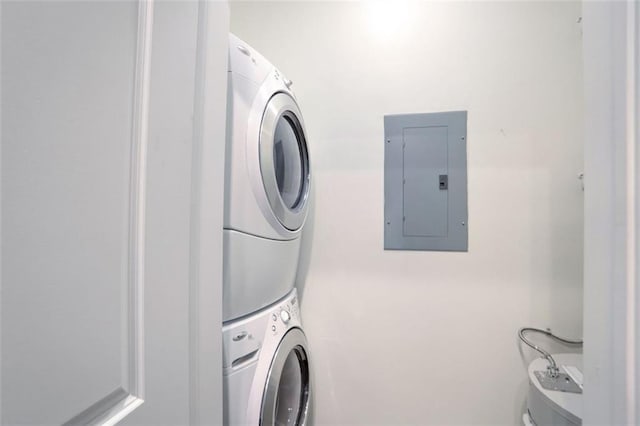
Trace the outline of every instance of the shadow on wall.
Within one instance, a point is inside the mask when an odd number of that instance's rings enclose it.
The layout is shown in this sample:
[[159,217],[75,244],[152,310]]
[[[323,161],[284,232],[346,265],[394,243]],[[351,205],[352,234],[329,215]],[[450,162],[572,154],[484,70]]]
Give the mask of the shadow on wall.
[[305,224],[302,231],[301,238],[300,255],[298,261],[298,265],[295,280],[295,286],[298,291],[298,296],[302,305],[304,298],[304,292],[311,259],[315,220],[315,186],[312,178],[309,194],[309,199],[310,203],[308,213]]
[[[583,297],[583,237],[584,221],[583,217],[584,193],[581,181],[575,167],[565,176],[552,176],[547,184],[549,193],[550,222],[552,227],[551,233],[554,237],[550,246],[550,268],[553,280],[553,287],[547,295],[550,313],[548,327],[557,327],[562,324],[562,328],[553,330],[558,334],[571,339],[582,339]],[[567,183],[563,191],[558,190],[556,181],[561,179]],[[563,204],[563,200],[569,200],[568,206]],[[574,208],[574,211],[566,212],[567,208]],[[557,165],[556,170],[561,170],[561,165]],[[576,222],[575,218],[581,219]]]
[[[539,229],[532,229],[531,234],[538,238],[545,240],[537,249],[531,251],[531,261],[539,269],[547,271],[546,275],[536,276],[536,284],[529,298],[530,312],[529,320],[533,323],[518,325],[543,329],[549,329],[558,336],[572,340],[582,340],[582,297],[583,263],[581,249],[583,245],[582,236],[582,210],[584,193],[580,181],[577,176],[575,182],[566,176],[555,175],[549,170],[536,177],[545,183],[537,193],[532,193],[530,198],[538,200],[536,214],[544,216],[544,220],[550,225],[547,235],[539,235]],[[526,336],[535,344],[552,354],[563,353],[582,353],[582,348],[575,345],[568,345],[538,333],[530,333]],[[540,356],[537,352],[525,346],[517,336],[517,329],[514,329],[514,338],[517,342],[521,360],[525,371],[533,360]],[[558,181],[566,182],[564,186],[559,188]],[[561,200],[570,201],[563,206]],[[568,210],[567,205],[573,207],[574,211]],[[559,166],[552,169],[558,171]]]

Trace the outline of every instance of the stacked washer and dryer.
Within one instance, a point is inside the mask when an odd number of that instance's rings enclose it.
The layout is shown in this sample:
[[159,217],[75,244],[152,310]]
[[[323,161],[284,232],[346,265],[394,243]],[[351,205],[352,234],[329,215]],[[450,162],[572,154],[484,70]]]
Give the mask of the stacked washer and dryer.
[[311,372],[307,342],[301,325],[299,303],[294,285],[301,245],[300,234],[308,211],[310,182],[310,170],[303,118],[290,87],[292,83],[261,55],[235,36],[230,34],[229,51],[227,145],[225,180],[223,331],[224,421],[225,425],[308,425],[311,421]]

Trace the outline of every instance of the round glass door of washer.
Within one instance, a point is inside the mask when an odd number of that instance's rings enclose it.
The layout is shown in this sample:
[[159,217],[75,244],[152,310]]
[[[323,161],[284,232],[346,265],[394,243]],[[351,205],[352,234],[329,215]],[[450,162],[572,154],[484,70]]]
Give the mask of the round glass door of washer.
[[262,126],[260,136],[260,164],[263,183],[270,207],[280,223],[289,230],[296,231],[303,225],[306,214],[310,179],[310,172],[307,145],[301,114],[294,100],[288,95],[280,93],[273,96],[269,102],[263,116]]
[[296,328],[288,332],[278,348],[276,355],[273,360],[266,387],[263,402],[261,420],[261,426],[302,426],[307,424],[310,396],[309,364],[306,349],[305,351],[306,340],[303,333]]

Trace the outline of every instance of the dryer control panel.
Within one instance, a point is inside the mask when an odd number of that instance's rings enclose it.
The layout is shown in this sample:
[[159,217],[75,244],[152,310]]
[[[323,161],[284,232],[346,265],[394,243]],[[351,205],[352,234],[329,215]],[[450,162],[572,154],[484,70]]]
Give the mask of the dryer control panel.
[[272,66],[263,56],[252,48],[246,43],[233,34],[229,34],[229,71],[240,75],[258,84],[262,83],[269,73]]

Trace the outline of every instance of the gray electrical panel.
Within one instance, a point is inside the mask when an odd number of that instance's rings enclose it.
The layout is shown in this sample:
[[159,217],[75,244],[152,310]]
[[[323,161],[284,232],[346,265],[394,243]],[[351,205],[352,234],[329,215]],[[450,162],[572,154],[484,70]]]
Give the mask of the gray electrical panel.
[[467,111],[394,115],[384,116],[385,146],[384,209],[384,249],[397,250],[468,251],[466,131],[467,127]]

